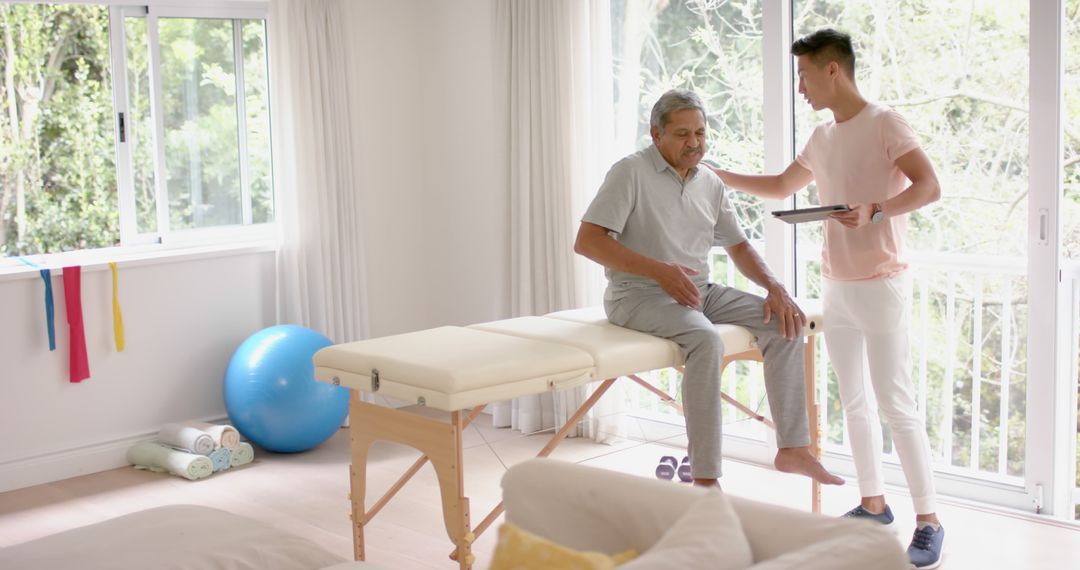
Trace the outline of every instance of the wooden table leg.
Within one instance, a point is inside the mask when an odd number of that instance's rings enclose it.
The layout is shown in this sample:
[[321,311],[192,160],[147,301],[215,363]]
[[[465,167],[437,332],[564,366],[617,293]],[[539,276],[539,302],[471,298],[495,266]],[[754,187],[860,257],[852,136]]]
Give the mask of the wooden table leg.
[[351,457],[350,474],[350,486],[351,520],[353,533],[354,555],[354,560],[361,561],[366,560],[364,536],[366,484],[366,473],[367,459],[372,440],[362,437],[354,427],[359,425],[359,416],[361,412],[358,405],[360,401],[358,391],[352,390],[350,396],[350,409],[349,413]]
[[364,560],[363,526],[371,518],[365,514],[366,467],[368,450],[375,441],[384,440],[400,443],[417,449],[428,458],[435,470],[440,489],[445,528],[449,537],[455,546],[454,554],[461,570],[471,570],[475,558],[471,551],[471,545],[475,538],[470,528],[469,500],[464,494],[463,464],[462,460],[464,419],[462,411],[452,412],[449,423],[360,401],[354,395],[350,412],[350,432],[352,436],[352,499],[354,534],[354,553],[357,560]]

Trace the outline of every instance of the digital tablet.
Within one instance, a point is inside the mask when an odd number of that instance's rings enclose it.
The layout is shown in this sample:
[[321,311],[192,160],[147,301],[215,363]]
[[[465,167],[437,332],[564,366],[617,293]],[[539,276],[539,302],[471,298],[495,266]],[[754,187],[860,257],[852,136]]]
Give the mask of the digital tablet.
[[773,211],[773,216],[785,222],[793,224],[827,219],[832,213],[849,211],[849,207],[843,204],[791,210]]

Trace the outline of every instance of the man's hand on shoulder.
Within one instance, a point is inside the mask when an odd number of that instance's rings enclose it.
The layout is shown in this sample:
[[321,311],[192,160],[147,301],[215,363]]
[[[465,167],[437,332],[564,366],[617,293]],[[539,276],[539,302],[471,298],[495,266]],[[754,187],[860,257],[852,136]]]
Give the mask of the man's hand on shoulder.
[[699,274],[697,270],[680,264],[667,262],[658,262],[651,276],[668,294],[680,304],[695,309],[700,308],[700,293],[697,287],[689,277]]
[[722,183],[726,186],[732,186],[730,180],[731,172],[720,168],[711,164],[703,162],[702,164],[706,166],[714,173],[719,177]]
[[780,333],[787,339],[794,339],[801,335],[802,328],[806,323],[806,318],[804,313],[790,297],[787,292],[781,285],[778,284],[769,288],[764,305],[764,322],[769,323],[775,318]]

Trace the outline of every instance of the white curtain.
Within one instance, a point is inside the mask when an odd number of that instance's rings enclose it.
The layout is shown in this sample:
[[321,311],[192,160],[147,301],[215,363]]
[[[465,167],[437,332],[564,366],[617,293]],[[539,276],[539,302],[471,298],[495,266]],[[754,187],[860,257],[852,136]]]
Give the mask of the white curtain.
[[337,343],[359,340],[367,336],[367,312],[365,292],[365,269],[361,231],[361,212],[355,167],[355,145],[351,128],[355,102],[350,97],[347,32],[345,28],[345,0],[275,0],[271,3],[268,44],[270,59],[274,178],[277,201],[276,220],[282,237],[277,256],[277,316],[280,323],[297,324],[314,329]]
[[[573,243],[579,221],[612,161],[611,150],[613,111],[610,12],[609,0],[498,0],[496,22],[502,57],[500,64],[508,114],[509,189],[511,197],[511,299],[514,316],[542,314],[553,311],[601,304],[604,282],[601,267],[573,253]],[[586,398],[592,386],[518,399],[492,406],[495,426],[508,426],[528,433],[563,425]],[[621,383],[616,383],[589,417],[570,434],[607,442],[624,436],[620,419]]]

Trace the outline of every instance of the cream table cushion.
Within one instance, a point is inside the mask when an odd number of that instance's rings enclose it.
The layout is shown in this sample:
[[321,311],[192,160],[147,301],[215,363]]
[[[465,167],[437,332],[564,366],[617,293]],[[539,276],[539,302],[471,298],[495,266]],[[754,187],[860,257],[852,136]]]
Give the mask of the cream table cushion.
[[[713,325],[724,344],[725,354],[731,355],[753,350],[757,348],[755,337],[747,330],[739,326],[724,324]],[[550,313],[545,317],[556,319],[591,324],[595,326],[625,330],[630,330],[613,324],[609,322],[602,308],[594,307],[590,308],[569,310]],[[674,342],[661,339],[657,339],[670,344],[675,356],[675,360],[665,366],[678,366],[684,364],[681,350]]]
[[[446,326],[426,330],[330,346],[318,351],[314,357],[316,379],[327,381],[337,378],[340,385],[367,392],[377,392],[393,398],[415,402],[422,400],[426,406],[447,411],[455,411],[495,401],[539,393],[588,380],[594,373],[594,359],[584,350],[563,344],[546,342],[469,328]],[[378,370],[380,385],[375,389],[372,370]]]
[[646,334],[605,323],[598,325],[546,317],[521,317],[473,325],[469,328],[570,346],[583,350],[590,354],[595,364],[594,372],[590,380],[611,378],[669,367],[681,358],[678,346],[671,342]]
[[[554,312],[544,316],[515,318],[463,327],[449,326],[331,346],[320,350],[314,357],[316,378],[365,392],[376,392],[390,397],[447,411],[454,411],[502,400],[683,364],[683,355],[676,343],[609,323],[601,307]],[[721,324],[715,326],[729,356],[757,349],[754,336],[740,326]],[[800,302],[810,321],[805,333],[821,332],[820,310],[815,303]],[[378,383],[373,375],[378,370]]]

